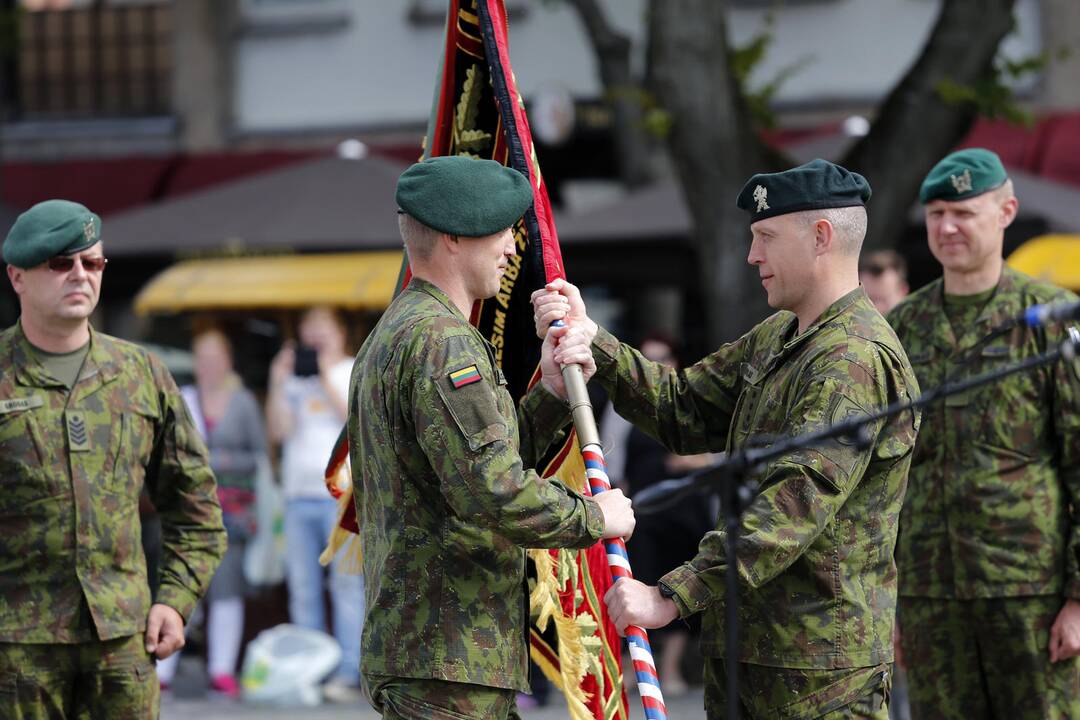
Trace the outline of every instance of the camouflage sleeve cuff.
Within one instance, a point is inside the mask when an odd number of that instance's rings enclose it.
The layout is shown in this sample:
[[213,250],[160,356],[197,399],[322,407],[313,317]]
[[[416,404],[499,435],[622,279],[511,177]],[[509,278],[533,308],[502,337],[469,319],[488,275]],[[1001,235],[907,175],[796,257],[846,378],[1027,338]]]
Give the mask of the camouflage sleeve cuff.
[[699,578],[696,572],[690,564],[684,564],[659,579],[676,593],[672,598],[678,609],[680,618],[684,618],[702,611],[714,603],[714,594],[707,584]]
[[176,610],[183,619],[186,626],[194,610],[198,597],[193,593],[181,586],[163,581],[160,586],[152,603],[166,605]]
[[526,394],[521,406],[524,413],[531,419],[531,423],[538,433],[550,435],[560,430],[570,422],[571,416],[569,412],[568,403],[547,390],[540,381]]
[[599,505],[590,497],[585,497],[584,501],[586,508],[586,525],[589,536],[595,541],[601,540],[605,526],[605,519]]
[[596,335],[593,340],[592,347],[594,359],[597,365],[597,377],[602,380],[612,378],[612,368],[615,368],[620,341],[604,328],[598,325]]
[[1073,579],[1068,582],[1065,587],[1064,596],[1069,599],[1080,600],[1080,579]]

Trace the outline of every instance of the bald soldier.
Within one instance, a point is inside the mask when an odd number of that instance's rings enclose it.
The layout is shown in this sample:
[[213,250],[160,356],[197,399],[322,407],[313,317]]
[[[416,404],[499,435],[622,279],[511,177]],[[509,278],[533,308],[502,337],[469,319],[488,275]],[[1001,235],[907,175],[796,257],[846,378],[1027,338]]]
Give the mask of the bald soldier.
[[[516,245],[510,229],[532,204],[532,191],[524,175],[495,162],[459,156],[434,158],[412,166],[401,175],[396,189],[400,226],[413,278],[388,308],[356,356],[350,391],[348,431],[366,582],[367,615],[363,630],[361,671],[372,705],[387,718],[470,718],[488,720],[516,718],[515,692],[528,692],[526,548],[587,547],[600,538],[629,536],[635,524],[629,502],[619,490],[591,499],[530,469],[570,420],[558,366],[551,359],[554,337],[543,345],[542,381],[528,394],[517,412],[492,347],[468,321],[474,302],[495,296]],[[585,363],[587,375],[594,371],[587,348],[567,360]]]
[[[1080,394],[1075,365],[1062,361],[976,388],[926,408],[910,476],[898,547],[901,643],[906,661],[912,718],[1080,718],[1080,471]],[[997,154],[973,147],[948,155],[929,172],[920,189],[930,250],[943,268],[943,277],[917,291],[888,314],[925,389],[992,371],[1047,351],[1065,339],[1065,327],[1031,328],[1012,322],[1030,305],[1077,300],[1071,293],[1006,267],[1002,255],[1005,230],[1016,217],[1019,200]]]
[[[80,204],[50,199],[20,215],[2,245],[7,274],[20,301],[20,320],[0,336],[0,718],[150,718],[158,715],[159,689],[152,659],[168,657],[183,645],[184,624],[207,587],[225,549],[225,533],[207,453],[168,369],[144,349],[94,330],[88,320],[98,301],[105,265],[99,217]],[[145,486],[161,517],[163,542],[159,589],[152,599],[140,537],[139,497]]]
[[[604,597],[619,631],[632,624],[654,629],[701,612],[706,711],[709,718],[726,717],[726,667],[739,662],[741,714],[747,718],[886,718],[896,593],[893,550],[918,419],[906,413],[869,426],[871,445],[863,450],[846,437],[826,440],[776,458],[752,474],[759,491],[741,517],[735,558],[727,558],[723,528],[704,535],[695,558],[665,574],[654,588],[633,580],[621,580]],[[869,185],[863,177],[820,159],[785,172],[752,176],[738,197],[738,206],[749,213],[752,239],[747,260],[757,270],[771,306],[779,311],[741,337],[681,372],[650,361],[589,321],[574,287],[558,283],[534,295],[539,330],[562,318],[592,334],[597,376],[620,414],[678,454],[741,450],[752,439],[795,436],[911,398],[919,389],[900,342],[858,284],[858,256],[866,228]],[[738,658],[725,657],[725,570],[734,561],[741,586],[741,645]],[[555,358],[572,345],[581,335],[561,340]]]

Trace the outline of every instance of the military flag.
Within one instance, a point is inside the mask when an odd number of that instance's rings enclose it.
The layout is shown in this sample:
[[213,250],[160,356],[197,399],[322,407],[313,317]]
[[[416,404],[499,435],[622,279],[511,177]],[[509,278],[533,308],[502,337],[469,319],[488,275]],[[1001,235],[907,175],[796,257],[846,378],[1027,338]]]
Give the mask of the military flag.
[[[530,294],[550,280],[565,276],[549,199],[536,156],[523,104],[510,66],[506,12],[502,0],[450,0],[446,36],[423,156],[461,155],[494,160],[519,170],[531,180],[535,203],[513,230],[517,248],[495,298],[476,303],[470,320],[492,344],[513,398],[519,401],[539,378],[540,341],[535,337]],[[531,550],[536,577],[530,593],[533,622],[530,635],[532,657],[545,674],[565,695],[572,720],[615,720],[629,717],[622,681],[619,638],[601,599],[612,582],[602,544],[585,550]],[[347,443],[343,432],[327,470],[327,485],[336,497],[344,497],[341,522],[323,558],[326,562],[344,542],[352,542],[359,530],[346,479]],[[539,469],[544,477],[557,474],[564,482],[588,494],[589,486],[574,432]],[[410,274],[405,266],[399,288],[406,284]],[[360,549],[351,551],[352,561],[358,561]]]

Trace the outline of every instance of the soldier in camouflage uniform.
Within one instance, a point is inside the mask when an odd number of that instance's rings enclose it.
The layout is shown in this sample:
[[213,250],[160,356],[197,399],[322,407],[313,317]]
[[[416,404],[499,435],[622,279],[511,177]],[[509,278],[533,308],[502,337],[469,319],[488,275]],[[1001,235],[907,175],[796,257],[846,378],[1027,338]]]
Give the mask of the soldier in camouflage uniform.
[[[707,533],[694,559],[664,575],[656,588],[634,581],[620,581],[604,597],[620,631],[630,624],[653,628],[703,612],[701,649],[705,657],[706,714],[712,719],[726,716],[726,663],[739,661],[741,714],[749,718],[887,718],[897,577],[892,554],[918,422],[909,412],[871,425],[872,447],[861,449],[845,438],[831,439],[775,459],[753,474],[760,490],[742,516],[735,562],[741,584],[741,650],[738,658],[725,658],[725,530]],[[618,412],[678,454],[742,449],[753,436],[795,436],[911,398],[918,392],[916,380],[898,339],[858,285],[858,254],[865,232],[869,186],[862,177],[820,159],[790,171],[751,177],[737,200],[750,213],[753,238],[747,261],[758,269],[771,307],[781,309],[742,337],[681,372],[650,362],[600,328],[592,345],[600,379]],[[557,283],[547,287],[567,295],[533,294],[539,329],[565,316],[572,325],[590,324],[572,286]]]
[[[927,408],[911,469],[898,546],[901,643],[908,671],[912,718],[1080,718],[1080,572],[1076,551],[1080,546],[1080,396],[1074,365],[1059,362],[947,398]],[[1032,329],[1012,321],[1029,305],[1077,299],[1072,294],[1003,266],[1003,232],[1017,214],[1017,201],[998,156],[983,149],[967,149],[946,157],[929,173],[921,189],[930,250],[943,267],[944,277],[917,291],[889,314],[923,388],[982,374],[1047,351],[1063,339],[1063,327]]]
[[[587,547],[602,537],[629,535],[634,525],[628,499],[618,492],[591,499],[529,469],[570,419],[558,369],[550,360],[550,340],[542,364],[543,378],[516,411],[492,347],[468,321],[474,301],[494,296],[516,245],[509,229],[531,204],[532,192],[524,176],[493,161],[441,156],[410,167],[400,178],[397,191],[401,228],[414,278],[387,310],[358,353],[351,382],[348,427],[357,513],[361,532],[368,612],[363,630],[361,667],[365,688],[376,709],[388,718],[471,718],[488,720],[517,717],[514,691],[528,692],[527,596],[525,547]],[[587,348],[573,360],[589,364]]]
[[[172,377],[161,363],[143,349],[92,330],[87,319],[97,303],[104,264],[98,217],[77,203],[51,199],[20,215],[2,246],[8,275],[22,305],[19,323],[0,333],[0,614],[0,718],[156,718],[160,695],[152,658],[164,658],[182,646],[184,622],[204,592],[225,548],[225,536],[208,457]],[[164,553],[157,596],[151,599],[140,535],[139,498],[145,485],[163,520]]]

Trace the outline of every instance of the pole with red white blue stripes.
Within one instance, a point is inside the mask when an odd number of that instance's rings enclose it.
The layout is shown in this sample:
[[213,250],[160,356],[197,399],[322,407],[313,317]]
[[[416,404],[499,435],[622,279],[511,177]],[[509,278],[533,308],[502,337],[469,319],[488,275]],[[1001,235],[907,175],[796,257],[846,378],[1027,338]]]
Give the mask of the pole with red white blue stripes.
[[[562,372],[591,492],[594,496],[611,489],[595,419],[581,367],[577,365],[563,366]],[[637,686],[647,720],[667,720],[668,716],[662,693],[653,655],[646,631],[639,626],[627,626],[625,634],[637,681]],[[633,577],[624,541],[620,538],[603,540],[610,571],[614,582]]]

